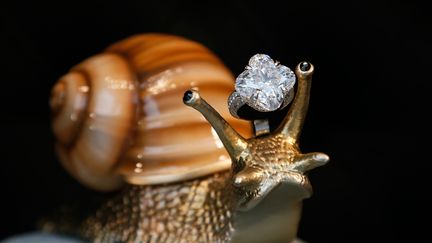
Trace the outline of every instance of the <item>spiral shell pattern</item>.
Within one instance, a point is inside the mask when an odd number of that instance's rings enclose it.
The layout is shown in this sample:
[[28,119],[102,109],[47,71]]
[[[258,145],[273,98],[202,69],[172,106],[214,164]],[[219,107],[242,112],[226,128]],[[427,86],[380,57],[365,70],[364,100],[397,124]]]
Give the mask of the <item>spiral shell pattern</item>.
[[107,48],[103,53],[90,58],[74,67],[56,83],[52,90],[50,103],[53,113],[53,130],[58,142],[56,146],[59,157],[65,168],[78,180],[85,185],[94,189],[105,191],[117,189],[125,182],[140,185],[168,183],[187,180],[229,169],[231,165],[230,159],[217,135],[201,115],[182,103],[183,92],[191,88],[199,90],[206,98],[237,131],[245,137],[250,137],[251,127],[248,122],[238,120],[230,116],[226,104],[228,96],[233,90],[234,78],[230,72],[213,53],[200,44],[180,37],[160,34],[145,34],[130,37]]

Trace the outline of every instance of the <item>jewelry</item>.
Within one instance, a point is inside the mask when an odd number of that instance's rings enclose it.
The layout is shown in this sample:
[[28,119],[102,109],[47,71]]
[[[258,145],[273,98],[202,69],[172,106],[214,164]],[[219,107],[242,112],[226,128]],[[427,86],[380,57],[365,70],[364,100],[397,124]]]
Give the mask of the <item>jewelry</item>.
[[240,118],[238,112],[240,108],[246,105],[259,112],[269,112],[284,108],[291,102],[294,96],[293,88],[296,80],[296,77],[293,71],[289,68],[271,59],[268,55],[262,54],[257,54],[250,58],[249,63],[241,74],[236,78],[235,90],[228,99],[228,106],[231,114],[235,117]]

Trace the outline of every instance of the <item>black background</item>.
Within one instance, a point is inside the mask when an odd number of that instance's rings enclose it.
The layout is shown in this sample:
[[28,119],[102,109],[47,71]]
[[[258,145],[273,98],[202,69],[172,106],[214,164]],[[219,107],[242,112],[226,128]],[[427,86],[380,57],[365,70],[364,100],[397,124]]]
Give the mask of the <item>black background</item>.
[[264,1],[258,3],[246,2],[213,2],[187,3],[183,1],[162,1],[81,2],[77,1],[44,3],[39,1],[29,2],[1,3],[0,53],[1,175],[1,215],[0,238],[33,229],[34,222],[62,204],[75,200],[85,201],[95,193],[84,188],[72,179],[59,164],[53,150],[54,140],[50,129],[49,92],[55,81],[73,65],[98,52],[114,42],[136,33],[161,32],[181,35],[203,43],[215,52],[236,75],[242,71],[250,56],[256,53],[266,53],[291,68],[304,59],[312,62],[316,69],[312,90],[311,103],[301,142],[302,151],[323,151],[330,155],[331,163],[310,173],[310,177],[315,190],[314,196],[306,201],[299,231],[300,238],[313,242],[430,242],[430,218],[429,180],[431,173],[431,159],[427,133],[429,124],[425,118],[429,112],[430,82],[430,27],[428,17],[430,10],[424,3],[385,1],[343,1],[337,2],[291,1],[283,4]]

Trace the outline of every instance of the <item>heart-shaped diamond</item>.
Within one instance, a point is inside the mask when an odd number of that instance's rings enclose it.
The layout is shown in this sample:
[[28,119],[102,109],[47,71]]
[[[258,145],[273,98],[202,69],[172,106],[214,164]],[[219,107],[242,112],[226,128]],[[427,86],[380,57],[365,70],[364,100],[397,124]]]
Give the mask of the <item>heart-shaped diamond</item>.
[[246,68],[246,70],[239,75],[236,80],[235,88],[243,101],[250,106],[258,111],[267,112],[276,110],[282,105],[284,98],[294,86],[296,78],[294,72],[289,68],[273,61],[268,55],[262,54],[256,54],[249,60],[249,64]]

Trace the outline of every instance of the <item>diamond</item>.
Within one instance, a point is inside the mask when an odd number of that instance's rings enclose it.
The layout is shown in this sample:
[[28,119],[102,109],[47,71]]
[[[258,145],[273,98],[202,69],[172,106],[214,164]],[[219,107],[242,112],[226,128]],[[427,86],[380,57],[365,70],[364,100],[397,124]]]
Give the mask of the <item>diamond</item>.
[[256,54],[249,60],[249,64],[244,71],[237,78],[235,88],[244,102],[253,108],[259,111],[267,112],[276,110],[282,105],[284,98],[294,86],[296,78],[294,73],[291,69],[272,60],[268,55],[262,54]]

